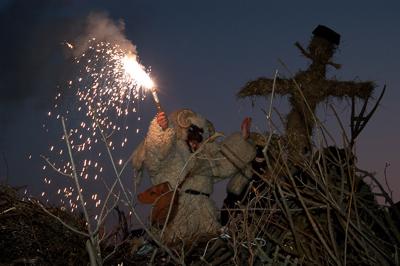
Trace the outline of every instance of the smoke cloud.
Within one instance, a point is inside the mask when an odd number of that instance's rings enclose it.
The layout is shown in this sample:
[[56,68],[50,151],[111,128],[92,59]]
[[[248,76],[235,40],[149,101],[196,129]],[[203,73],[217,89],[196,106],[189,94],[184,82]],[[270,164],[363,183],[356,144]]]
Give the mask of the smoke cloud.
[[88,47],[88,43],[89,39],[94,38],[98,41],[102,41],[117,44],[125,51],[129,51],[136,54],[136,46],[133,45],[131,41],[127,39],[124,32],[125,30],[125,23],[121,19],[116,22],[109,18],[106,13],[90,13],[87,18],[85,24],[85,29],[81,36],[76,39],[76,47],[74,51],[74,56],[77,56],[83,53]]
[[65,45],[65,42],[71,42],[75,45],[71,56],[77,56],[88,48],[88,41],[91,37],[101,41],[120,44],[121,48],[136,54],[136,48],[124,35],[125,25],[122,20],[114,21],[105,13],[95,13],[85,10],[85,6],[79,5],[79,13],[70,1],[48,0],[35,1],[15,0],[5,5],[0,11],[0,30],[1,34],[0,51],[0,102],[1,106],[10,105],[17,106],[24,103],[27,99],[34,99],[37,108],[49,108],[51,100],[59,89],[73,73],[73,66],[68,57],[72,53]]
[[[136,54],[136,48],[124,35],[125,25],[122,20],[114,21],[105,13],[95,13],[90,11],[90,6],[86,6],[81,2],[53,0],[30,1],[20,0],[12,0],[0,7],[0,34],[2,40],[0,44],[0,128],[4,128],[20,114],[20,109],[27,104],[38,110],[48,110],[52,104],[53,98],[73,76],[76,70],[72,60],[72,56],[77,56],[88,48],[88,41],[91,37],[101,41],[120,44],[121,48]],[[64,44],[69,41],[75,46],[72,51]]]

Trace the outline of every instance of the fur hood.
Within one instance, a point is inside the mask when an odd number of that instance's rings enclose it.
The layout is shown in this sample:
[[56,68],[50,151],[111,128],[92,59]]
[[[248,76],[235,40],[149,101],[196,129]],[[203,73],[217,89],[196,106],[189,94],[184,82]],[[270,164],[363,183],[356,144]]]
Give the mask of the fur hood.
[[196,113],[189,109],[182,109],[175,111],[169,115],[170,128],[171,126],[176,130],[177,138],[181,140],[187,140],[187,129],[191,124],[195,125],[200,128],[204,130],[204,139],[206,139],[214,134],[215,130],[213,124],[208,120]]

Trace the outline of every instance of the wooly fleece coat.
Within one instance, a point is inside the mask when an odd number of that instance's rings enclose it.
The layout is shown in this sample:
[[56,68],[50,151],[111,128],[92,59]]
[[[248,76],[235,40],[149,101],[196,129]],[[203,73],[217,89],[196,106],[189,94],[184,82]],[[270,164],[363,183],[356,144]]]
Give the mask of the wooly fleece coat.
[[[200,235],[209,234],[217,234],[221,226],[218,221],[218,211],[213,201],[205,195],[192,195],[184,191],[192,190],[208,194],[213,193],[213,183],[236,174],[244,174],[249,163],[255,156],[255,147],[243,139],[240,133],[233,134],[221,142],[212,141],[208,138],[212,132],[210,122],[197,114],[189,119],[191,123],[204,130],[202,144],[196,152],[191,153],[186,141],[187,135],[187,129],[179,126],[176,120],[178,111],[169,115],[169,127],[163,131],[154,118],[151,123],[145,140],[138,146],[133,155],[133,167],[138,170],[144,167],[148,172],[151,182],[155,185],[168,181],[173,188],[177,187],[182,180],[186,177],[182,187],[179,191],[179,201],[176,214],[168,225],[163,237],[166,242],[172,242],[180,240],[189,240]],[[135,180],[138,184],[141,180]]]

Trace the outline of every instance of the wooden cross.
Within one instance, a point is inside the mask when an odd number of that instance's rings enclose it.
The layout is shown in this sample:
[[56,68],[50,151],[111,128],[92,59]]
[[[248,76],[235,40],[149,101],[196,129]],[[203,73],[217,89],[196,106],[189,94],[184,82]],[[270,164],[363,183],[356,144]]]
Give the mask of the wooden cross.
[[[329,64],[337,69],[341,66],[331,61],[332,57],[335,52],[340,41],[340,35],[327,27],[320,25],[313,32],[313,36],[306,51],[297,41],[295,44],[300,50],[302,54],[311,60],[310,66],[304,71],[300,71],[295,75],[293,79],[285,79],[277,78],[275,81],[275,93],[282,95],[289,95],[291,110],[287,116],[286,127],[286,133],[288,141],[289,151],[294,152],[298,155],[304,154],[311,150],[311,139],[312,133],[315,123],[314,117],[317,105],[331,96],[342,98],[343,97],[358,97],[364,99],[368,98],[372,93],[375,87],[374,83],[369,81],[363,82],[346,81],[330,80],[326,79],[326,69]],[[267,78],[260,78],[256,80],[248,82],[238,93],[238,97],[242,98],[252,96],[264,96],[272,93],[272,89],[274,80]]]

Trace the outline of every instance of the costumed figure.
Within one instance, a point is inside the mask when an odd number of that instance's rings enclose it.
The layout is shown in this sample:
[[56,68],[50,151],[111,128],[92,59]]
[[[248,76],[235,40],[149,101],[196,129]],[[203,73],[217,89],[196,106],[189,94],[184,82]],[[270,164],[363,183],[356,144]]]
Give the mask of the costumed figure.
[[218,181],[238,174],[251,176],[250,163],[255,156],[255,147],[247,141],[251,120],[247,117],[242,124],[242,133],[234,133],[220,142],[215,139],[223,134],[215,133],[212,123],[196,113],[188,109],[183,109],[174,112],[167,118],[164,112],[158,113],[151,123],[145,140],[138,146],[133,155],[133,165],[136,170],[146,169],[154,187],[150,188],[144,198],[156,194],[156,188],[166,184],[178,195],[177,206],[174,211],[171,210],[164,235],[162,237],[165,242],[188,241],[203,235],[217,234],[221,226],[218,220],[218,212],[214,202],[210,199],[210,195],[213,191],[213,184]]

